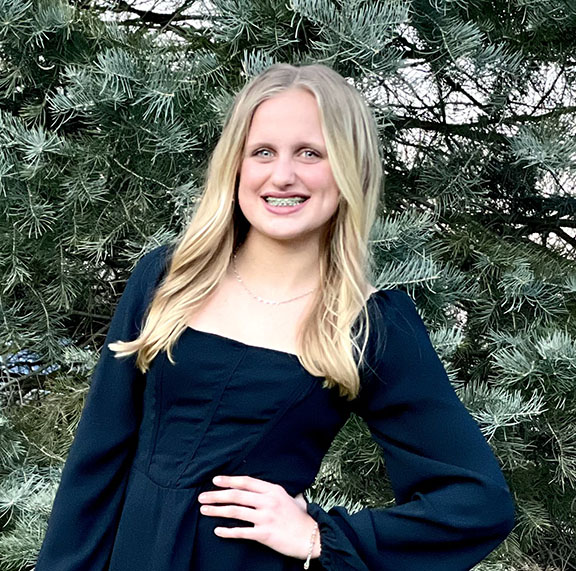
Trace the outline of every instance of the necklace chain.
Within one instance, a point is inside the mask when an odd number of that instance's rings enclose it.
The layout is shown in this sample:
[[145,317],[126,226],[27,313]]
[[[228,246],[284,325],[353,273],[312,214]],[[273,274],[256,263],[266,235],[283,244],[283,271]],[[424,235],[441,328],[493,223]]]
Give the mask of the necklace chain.
[[273,305],[279,305],[295,301],[304,297],[308,295],[316,290],[316,287],[298,296],[285,300],[280,301],[270,300],[265,299],[253,293],[246,285],[240,276],[237,269],[236,262],[236,253],[234,253],[232,260],[232,269],[237,281],[241,284],[248,294],[259,302],[266,304]]

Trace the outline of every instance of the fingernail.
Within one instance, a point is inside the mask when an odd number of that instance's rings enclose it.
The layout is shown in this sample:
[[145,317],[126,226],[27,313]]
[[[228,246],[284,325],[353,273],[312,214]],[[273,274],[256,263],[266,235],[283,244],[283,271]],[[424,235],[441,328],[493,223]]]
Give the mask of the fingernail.
[[223,482],[223,478],[220,476],[216,476],[213,478],[213,482],[216,484],[222,483]]

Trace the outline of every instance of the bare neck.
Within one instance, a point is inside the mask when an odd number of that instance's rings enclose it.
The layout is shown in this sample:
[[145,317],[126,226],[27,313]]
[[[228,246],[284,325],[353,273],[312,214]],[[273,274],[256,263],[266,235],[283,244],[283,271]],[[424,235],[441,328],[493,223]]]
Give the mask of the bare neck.
[[283,241],[271,240],[264,237],[253,237],[249,235],[237,253],[236,262],[237,271],[245,285],[254,293],[264,298],[279,299],[294,297],[318,286],[319,276],[319,247],[308,242]]

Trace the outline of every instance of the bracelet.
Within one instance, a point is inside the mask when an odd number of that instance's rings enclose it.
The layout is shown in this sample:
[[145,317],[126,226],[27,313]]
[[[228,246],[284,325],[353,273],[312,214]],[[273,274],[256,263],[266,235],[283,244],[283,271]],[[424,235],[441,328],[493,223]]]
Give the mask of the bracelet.
[[305,562],[303,567],[305,570],[309,569],[310,562],[314,545],[317,532],[318,532],[318,523],[316,523],[311,537],[307,558]]

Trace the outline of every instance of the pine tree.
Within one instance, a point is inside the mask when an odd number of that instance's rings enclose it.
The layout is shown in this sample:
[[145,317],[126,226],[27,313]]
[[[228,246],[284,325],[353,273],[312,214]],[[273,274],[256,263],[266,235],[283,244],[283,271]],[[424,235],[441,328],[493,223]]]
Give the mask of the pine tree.
[[[0,0],[0,244],[3,281],[0,297],[2,360],[0,435],[0,569],[31,569],[40,543],[60,471],[75,430],[90,377],[123,282],[142,253],[174,238],[191,213],[202,183],[207,160],[235,91],[250,77],[274,62],[323,62],[337,69],[365,94],[378,120],[387,185],[372,240],[377,288],[401,287],[413,295],[457,392],[481,428],[500,461],[517,503],[517,527],[503,545],[478,567],[478,571],[575,568],[576,398],[575,130],[576,6],[571,0],[289,0],[217,0],[210,3],[175,1],[143,6],[134,1]],[[394,503],[383,460],[361,419],[352,417],[335,441],[309,494],[324,505],[387,507]]]

